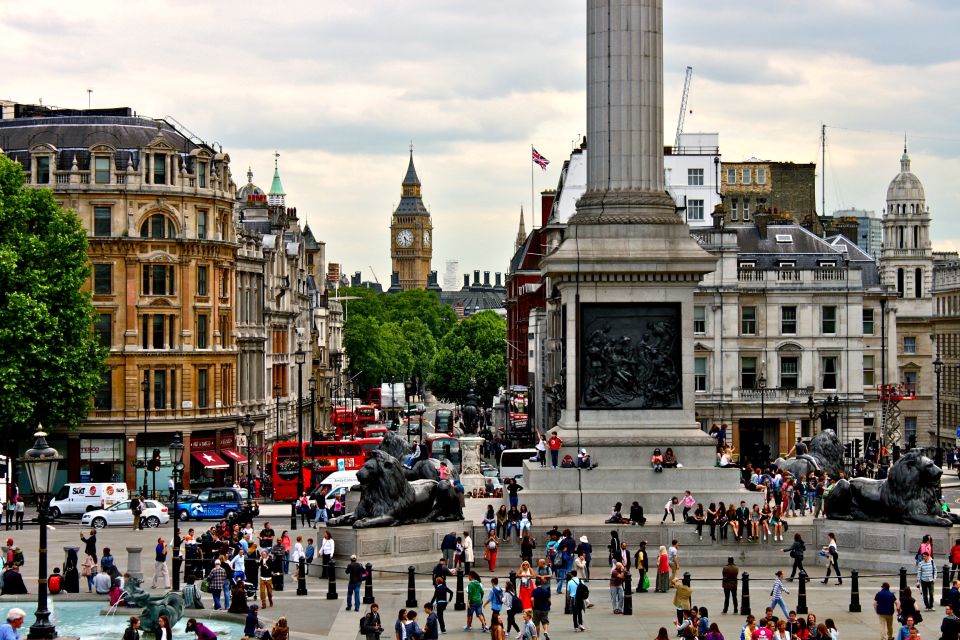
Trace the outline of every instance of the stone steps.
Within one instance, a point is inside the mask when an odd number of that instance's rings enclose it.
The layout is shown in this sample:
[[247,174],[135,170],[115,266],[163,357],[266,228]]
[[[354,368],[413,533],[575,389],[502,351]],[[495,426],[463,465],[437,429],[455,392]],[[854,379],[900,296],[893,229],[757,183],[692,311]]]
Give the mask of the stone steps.
[[672,491],[675,495],[682,496],[684,490],[691,490],[696,499],[699,491],[720,487],[733,489],[739,484],[740,476],[739,469],[722,469],[714,466],[665,469],[659,473],[648,467],[626,466],[608,466],[602,463],[596,468],[580,471],[578,480],[576,469],[564,469],[540,468],[538,463],[526,461],[524,467],[523,487],[528,490],[562,491],[580,487],[585,490],[614,488],[625,491]]

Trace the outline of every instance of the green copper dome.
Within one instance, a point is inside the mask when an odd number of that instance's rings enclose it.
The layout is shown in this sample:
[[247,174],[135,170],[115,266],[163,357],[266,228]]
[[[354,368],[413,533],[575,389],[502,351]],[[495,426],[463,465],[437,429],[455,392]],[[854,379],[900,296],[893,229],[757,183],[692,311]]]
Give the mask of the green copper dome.
[[278,167],[275,167],[275,170],[271,187],[269,195],[285,195],[279,174]]

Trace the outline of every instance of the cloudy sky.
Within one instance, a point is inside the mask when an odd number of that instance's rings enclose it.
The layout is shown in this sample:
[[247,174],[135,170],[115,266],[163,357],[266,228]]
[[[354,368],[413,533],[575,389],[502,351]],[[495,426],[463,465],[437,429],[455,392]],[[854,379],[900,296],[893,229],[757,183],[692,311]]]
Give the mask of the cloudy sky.
[[[529,217],[531,144],[552,161],[548,171],[535,173],[536,190],[555,186],[563,160],[585,128],[585,3],[581,0],[448,0],[280,2],[97,1],[77,2],[0,0],[0,98],[70,107],[84,107],[91,87],[93,106],[130,106],[143,115],[174,117],[203,140],[221,143],[232,159],[234,179],[242,185],[248,165],[261,185],[268,188],[276,149],[288,198],[327,244],[328,259],[369,276],[371,266],[382,282],[390,277],[388,219],[399,197],[410,141],[435,229],[434,266],[442,273],[445,259],[459,259],[461,270],[506,271],[522,204]],[[675,129],[685,65],[695,67],[686,131],[719,131],[724,160],[751,158],[819,163],[819,124],[827,124],[827,210],[851,207],[881,210],[888,182],[898,171],[904,132],[908,135],[913,168],[925,185],[937,248],[960,247],[959,119],[960,55],[954,27],[960,23],[960,1],[943,0],[748,0],[720,5],[708,0],[665,0],[665,127],[669,141]]]

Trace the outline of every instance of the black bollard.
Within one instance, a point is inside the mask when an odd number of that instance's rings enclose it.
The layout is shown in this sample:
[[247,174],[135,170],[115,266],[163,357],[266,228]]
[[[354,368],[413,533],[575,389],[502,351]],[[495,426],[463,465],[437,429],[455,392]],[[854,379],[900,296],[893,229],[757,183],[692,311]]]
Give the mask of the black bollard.
[[939,606],[945,606],[949,604],[950,579],[950,564],[944,564],[942,571],[942,591]]
[[902,600],[904,596],[904,592],[907,587],[907,571],[905,567],[901,567],[899,571],[899,597],[898,599]]
[[632,597],[633,593],[632,584],[632,574],[628,571],[625,576],[624,587],[624,602],[622,615],[632,615]]
[[290,526],[291,530],[297,530],[297,511],[296,502],[291,504],[291,524]]
[[861,608],[859,594],[859,574],[858,570],[851,570],[851,598],[849,607],[849,611],[857,613],[861,612]]
[[805,571],[801,570],[798,577],[799,582],[798,595],[796,610],[797,614],[807,614],[808,612],[806,592],[806,584],[808,577]]
[[408,581],[406,607],[408,608],[417,608],[418,604],[416,596],[415,575],[415,567],[411,565],[408,568]]
[[284,555],[282,547],[276,546],[272,554],[272,560],[273,570],[272,579],[274,591],[284,591],[284,570],[283,572]]
[[327,566],[328,586],[328,590],[326,598],[328,600],[337,600],[338,598],[336,583],[336,568],[334,560],[332,558]]
[[740,606],[740,614],[745,617],[751,615],[749,588],[750,577],[748,572],[744,572],[742,576],[741,601]]
[[682,580],[682,584],[686,586],[691,586],[691,576],[689,572],[685,572],[683,575]]
[[456,586],[454,610],[458,611],[462,611],[466,609],[466,606],[464,596],[464,573],[462,569],[458,569],[456,574],[457,578]]
[[306,583],[306,565],[305,558],[301,557],[299,560],[297,570],[298,574],[297,579],[297,589],[296,594],[299,596],[308,595]]
[[365,583],[363,601],[364,604],[371,604],[375,602],[373,591],[373,578],[372,573],[373,569],[372,564],[368,562],[365,566]]

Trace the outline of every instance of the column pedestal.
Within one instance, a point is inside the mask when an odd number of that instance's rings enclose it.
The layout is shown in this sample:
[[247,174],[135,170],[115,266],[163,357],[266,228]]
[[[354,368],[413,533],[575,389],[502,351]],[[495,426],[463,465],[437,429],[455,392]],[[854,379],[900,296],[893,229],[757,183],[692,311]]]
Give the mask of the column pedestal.
[[485,486],[485,479],[481,472],[481,455],[480,451],[484,440],[482,437],[474,436],[464,436],[459,439],[461,448],[462,461],[460,479],[465,491],[470,494],[474,489],[484,490]]
[[125,547],[128,554],[127,568],[127,572],[131,577],[136,578],[142,581],[144,578],[141,561],[142,547]]

